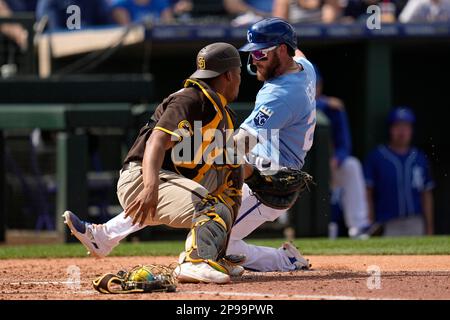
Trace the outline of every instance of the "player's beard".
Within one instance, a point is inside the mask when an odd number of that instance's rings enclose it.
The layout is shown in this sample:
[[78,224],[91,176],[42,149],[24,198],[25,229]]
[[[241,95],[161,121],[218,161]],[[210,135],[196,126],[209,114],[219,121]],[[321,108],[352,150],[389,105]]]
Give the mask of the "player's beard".
[[280,66],[281,62],[277,52],[275,52],[271,63],[266,65],[264,68],[261,67],[257,69],[257,79],[261,81],[265,81],[270,79],[276,76],[276,71]]

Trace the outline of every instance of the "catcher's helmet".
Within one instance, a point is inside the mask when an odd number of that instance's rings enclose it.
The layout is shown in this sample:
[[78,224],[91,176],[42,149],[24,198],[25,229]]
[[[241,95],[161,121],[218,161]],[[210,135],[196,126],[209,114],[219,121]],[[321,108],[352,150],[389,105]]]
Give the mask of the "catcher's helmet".
[[279,18],[267,18],[252,25],[247,32],[247,41],[249,42],[238,50],[246,52],[268,48],[276,45],[285,44],[295,50],[297,49],[297,36],[293,27],[287,22]]

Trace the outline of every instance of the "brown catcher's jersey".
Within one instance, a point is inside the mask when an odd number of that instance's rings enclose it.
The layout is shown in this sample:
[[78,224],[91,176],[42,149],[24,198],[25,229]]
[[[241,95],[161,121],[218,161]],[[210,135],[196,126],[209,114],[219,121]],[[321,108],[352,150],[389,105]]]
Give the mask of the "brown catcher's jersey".
[[[177,141],[174,147],[166,151],[162,169],[172,171],[201,184],[214,195],[223,194],[225,190],[232,186],[231,190],[240,190],[242,185],[241,168],[235,165],[231,165],[227,159],[224,150],[227,140],[232,138],[231,134],[235,124],[235,115],[227,105],[225,98],[211,89],[206,83],[195,79],[186,79],[184,88],[170,95],[157,107],[150,121],[140,131],[139,135],[123,163],[136,162],[142,162],[145,149],[145,144],[153,130],[161,130],[173,136],[174,141]],[[215,137],[211,135],[216,130],[222,134]],[[218,145],[216,138],[223,139]],[[233,199],[236,195],[232,191]]]

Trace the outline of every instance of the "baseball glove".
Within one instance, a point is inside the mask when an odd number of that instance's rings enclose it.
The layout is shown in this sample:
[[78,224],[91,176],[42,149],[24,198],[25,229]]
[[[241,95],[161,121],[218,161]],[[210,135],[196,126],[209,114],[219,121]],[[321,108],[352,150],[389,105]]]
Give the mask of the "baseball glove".
[[310,185],[314,183],[312,176],[305,172],[299,170],[283,169],[272,175],[261,175],[260,171],[254,167],[252,175],[245,180],[245,182],[259,201],[265,205],[275,209],[290,209],[297,199],[305,190],[309,190]]
[[130,271],[122,270],[115,274],[111,273],[105,274],[93,281],[93,285],[96,290],[101,293],[108,294],[133,293],[169,292],[176,292],[176,283],[173,274],[174,268],[170,266],[168,267],[160,265],[138,265],[131,269]]

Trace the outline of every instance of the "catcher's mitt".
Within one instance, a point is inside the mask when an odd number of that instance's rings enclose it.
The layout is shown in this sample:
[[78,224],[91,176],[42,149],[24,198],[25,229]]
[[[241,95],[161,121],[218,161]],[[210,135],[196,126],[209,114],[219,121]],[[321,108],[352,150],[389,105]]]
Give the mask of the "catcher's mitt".
[[96,290],[101,293],[108,294],[133,293],[169,292],[176,292],[176,282],[173,276],[173,272],[174,268],[170,266],[168,267],[160,265],[138,265],[129,271],[123,270],[120,271],[116,274],[109,273],[101,276],[93,281],[93,285]]
[[265,205],[275,209],[289,209],[293,205],[300,194],[309,189],[310,184],[314,183],[312,176],[305,172],[299,170],[283,169],[272,175],[261,175],[260,171],[254,167],[252,175],[244,181],[249,187],[254,195]]

